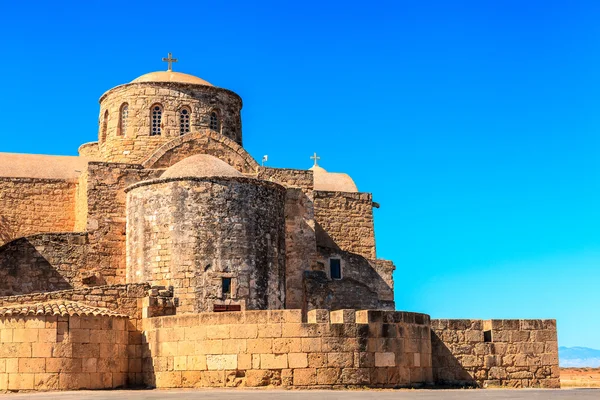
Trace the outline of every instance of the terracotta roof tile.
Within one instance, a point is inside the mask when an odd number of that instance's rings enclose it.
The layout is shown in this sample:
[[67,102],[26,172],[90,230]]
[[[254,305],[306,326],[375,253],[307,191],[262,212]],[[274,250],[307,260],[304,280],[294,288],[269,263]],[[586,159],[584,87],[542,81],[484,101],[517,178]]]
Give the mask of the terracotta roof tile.
[[126,315],[117,313],[104,308],[94,307],[71,301],[53,301],[34,304],[18,304],[0,307],[0,317],[17,316],[34,316],[38,315],[63,316],[103,316],[126,317]]

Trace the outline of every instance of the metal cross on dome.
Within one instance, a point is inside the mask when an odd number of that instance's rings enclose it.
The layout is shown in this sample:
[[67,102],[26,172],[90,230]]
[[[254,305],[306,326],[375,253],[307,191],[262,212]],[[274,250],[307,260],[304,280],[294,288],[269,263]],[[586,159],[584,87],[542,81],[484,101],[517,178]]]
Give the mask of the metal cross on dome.
[[315,152],[313,156],[312,156],[309,158],[314,160],[314,166],[318,166],[318,160],[322,159],[316,155],[318,154]]
[[168,53],[168,57],[166,58],[162,58],[162,61],[168,63],[168,71],[172,71],[172,63],[174,62],[178,62],[178,59],[174,58],[172,58],[172,53]]

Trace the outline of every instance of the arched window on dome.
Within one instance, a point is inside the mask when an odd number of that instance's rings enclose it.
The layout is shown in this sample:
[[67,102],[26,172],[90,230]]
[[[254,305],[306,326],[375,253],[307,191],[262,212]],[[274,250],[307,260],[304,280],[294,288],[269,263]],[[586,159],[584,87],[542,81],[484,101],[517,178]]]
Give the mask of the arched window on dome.
[[109,115],[108,110],[106,110],[103,117],[102,121],[102,125],[101,132],[100,142],[103,143],[106,141],[107,135],[107,129],[108,117]]
[[184,107],[180,109],[179,114],[179,129],[180,135],[183,135],[190,132],[190,123],[191,111],[188,107]]
[[213,110],[210,115],[210,129],[215,131],[220,132],[221,126],[221,121],[220,114],[218,110]]
[[151,127],[150,134],[152,136],[160,136],[161,132],[163,107],[159,104],[156,104],[151,107],[151,111],[150,126]]
[[128,116],[128,103],[123,103],[120,109],[119,124],[118,128],[117,135],[122,136],[126,135],[127,130]]

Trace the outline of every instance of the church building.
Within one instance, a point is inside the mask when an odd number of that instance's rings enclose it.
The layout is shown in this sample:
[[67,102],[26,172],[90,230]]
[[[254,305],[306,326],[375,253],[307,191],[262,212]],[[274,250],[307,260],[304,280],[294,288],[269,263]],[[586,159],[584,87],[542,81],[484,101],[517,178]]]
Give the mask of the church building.
[[[393,262],[376,258],[373,209],[378,207],[370,193],[360,192],[350,175],[325,171],[313,154],[313,167],[304,170],[263,167],[243,147],[240,95],[197,77],[171,70],[174,60],[169,53],[167,71],[151,72],[104,92],[99,101],[98,141],[80,145],[78,157],[0,153],[0,390],[47,390],[144,386],[153,387],[254,386],[347,387],[356,386],[389,387],[443,384],[552,387],[559,386],[555,320],[432,320],[425,314],[395,311]],[[509,341],[523,343],[522,347],[504,348],[496,344]],[[514,357],[527,353],[523,366]]]

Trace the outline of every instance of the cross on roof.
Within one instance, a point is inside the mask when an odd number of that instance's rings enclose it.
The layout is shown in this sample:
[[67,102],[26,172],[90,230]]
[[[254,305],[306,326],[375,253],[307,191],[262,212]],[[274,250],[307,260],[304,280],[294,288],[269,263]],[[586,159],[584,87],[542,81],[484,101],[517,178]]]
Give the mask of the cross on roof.
[[318,166],[318,160],[322,159],[316,155],[318,154],[315,152],[313,156],[309,157],[314,160],[314,166]]
[[172,71],[172,63],[174,62],[178,62],[178,59],[174,58],[172,58],[172,53],[168,53],[168,57],[166,58],[162,58],[162,61],[168,63],[168,71]]

